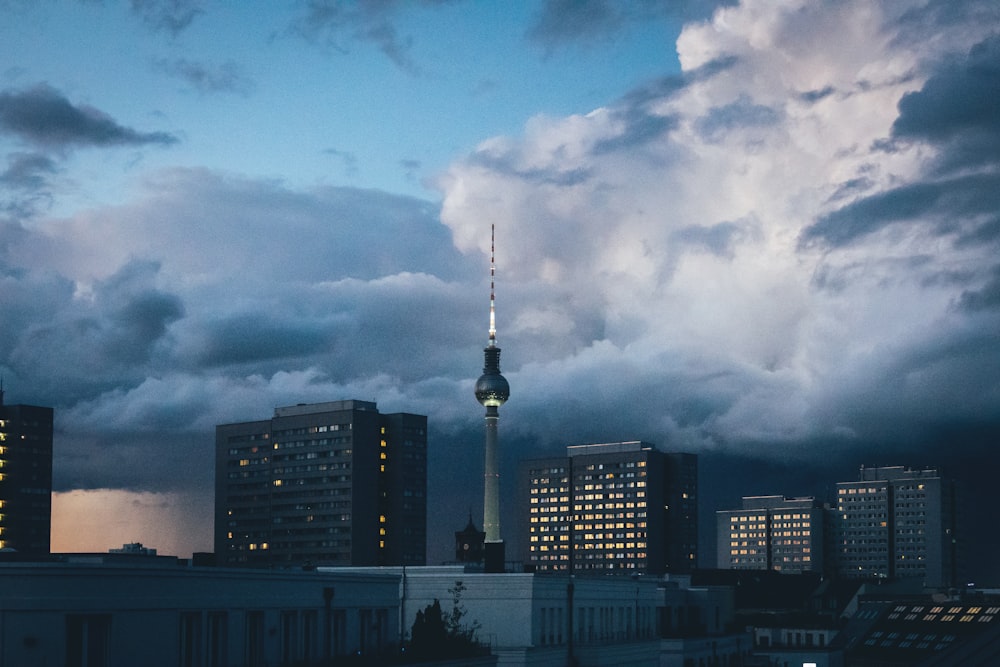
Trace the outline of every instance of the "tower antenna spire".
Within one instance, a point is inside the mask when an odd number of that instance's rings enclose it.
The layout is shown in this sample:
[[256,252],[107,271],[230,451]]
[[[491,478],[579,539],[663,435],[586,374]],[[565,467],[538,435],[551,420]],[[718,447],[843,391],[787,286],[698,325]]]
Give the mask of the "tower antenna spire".
[[500,473],[498,451],[498,435],[499,407],[509,399],[509,384],[500,371],[500,348],[496,345],[495,308],[495,225],[491,225],[490,290],[490,314],[489,341],[484,351],[484,364],[483,373],[476,382],[475,395],[480,404],[486,408],[485,419],[484,514],[484,566],[486,572],[504,572],[505,550],[500,530],[499,491]]
[[489,334],[489,343],[492,347],[496,345],[495,305],[495,224],[491,224],[491,247],[490,270],[490,311]]

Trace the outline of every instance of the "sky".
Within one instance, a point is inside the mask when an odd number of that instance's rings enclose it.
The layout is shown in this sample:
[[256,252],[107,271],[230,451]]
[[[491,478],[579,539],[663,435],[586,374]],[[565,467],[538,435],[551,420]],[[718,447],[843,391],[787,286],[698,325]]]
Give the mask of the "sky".
[[714,511],[736,507],[742,494],[825,495],[864,465],[937,466],[964,484],[972,574],[1000,583],[999,567],[983,555],[999,538],[973,529],[976,520],[996,524],[996,502],[988,503],[1000,436],[1000,8],[993,0],[664,2],[598,0],[230,3],[205,0],[0,0],[0,364],[7,401],[55,407],[53,551],[101,551],[133,540],[178,556],[211,549],[214,425],[267,418],[276,406],[344,399],[375,400],[381,412],[413,412],[429,416],[429,562],[450,558],[453,533],[482,512],[483,411],[472,395],[488,335],[490,228],[496,226],[496,333],[511,394],[500,421],[504,533],[516,547],[515,473],[518,460],[561,453],[566,445],[639,439],[700,456],[702,565],[713,566]]

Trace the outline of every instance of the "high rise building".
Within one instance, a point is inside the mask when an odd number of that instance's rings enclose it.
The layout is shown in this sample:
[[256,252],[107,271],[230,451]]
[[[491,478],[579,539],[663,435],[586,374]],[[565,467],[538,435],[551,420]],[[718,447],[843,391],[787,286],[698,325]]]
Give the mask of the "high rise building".
[[525,562],[537,570],[640,572],[655,573],[688,571],[697,565],[697,456],[692,454],[662,452],[649,442],[626,442],[570,446],[566,456],[523,461],[520,468],[523,525],[522,534]]
[[426,561],[426,476],[427,416],[406,413],[380,414],[374,402],[348,400],[277,408],[269,420],[220,425],[216,429],[215,553],[221,565],[275,567],[309,565],[423,565]]
[[717,568],[725,569],[775,570],[788,573],[823,572],[823,564],[825,510],[815,498],[786,498],[782,496],[753,496],[742,498],[742,509],[717,511]]
[[496,345],[495,304],[494,280],[495,276],[494,238],[491,232],[490,297],[490,311],[488,344],[484,351],[484,364],[483,373],[476,382],[475,395],[480,404],[485,407],[484,506],[484,567],[486,572],[503,572],[505,565],[505,549],[500,530],[499,487],[500,476],[498,444],[498,427],[499,415],[498,408],[509,399],[509,384],[500,372],[499,362],[501,349]]
[[24,405],[4,405],[2,388],[0,388],[0,548],[28,554],[49,554],[50,548],[53,429],[53,408]]
[[901,466],[883,467],[862,467],[857,481],[837,483],[836,548],[837,572],[840,576],[852,578],[889,578],[922,577],[926,586],[953,586],[956,579],[956,488],[953,480],[946,479],[935,469],[915,470]]

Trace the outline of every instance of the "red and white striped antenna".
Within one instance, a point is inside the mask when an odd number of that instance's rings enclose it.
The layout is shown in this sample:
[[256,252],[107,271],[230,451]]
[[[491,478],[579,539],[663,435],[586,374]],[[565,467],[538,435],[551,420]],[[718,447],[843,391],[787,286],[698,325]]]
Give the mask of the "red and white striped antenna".
[[491,224],[491,249],[490,272],[490,313],[489,336],[489,345],[494,346],[496,342],[495,309],[495,224]]

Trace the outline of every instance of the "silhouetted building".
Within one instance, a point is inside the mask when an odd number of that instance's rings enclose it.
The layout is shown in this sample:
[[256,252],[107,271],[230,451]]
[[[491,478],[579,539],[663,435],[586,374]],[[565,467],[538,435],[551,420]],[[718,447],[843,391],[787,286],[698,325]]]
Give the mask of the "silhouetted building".
[[481,563],[483,559],[483,554],[485,538],[485,532],[477,529],[470,513],[467,525],[463,530],[455,532],[455,541],[456,545],[455,556],[455,560],[460,563]]
[[867,468],[862,465],[858,481],[837,483],[837,523],[836,544],[837,574],[851,578],[892,578],[921,577],[929,587],[954,585],[956,577],[955,504],[955,481],[943,478],[936,469],[914,470],[900,466]]
[[782,496],[753,496],[742,498],[742,509],[717,511],[717,567],[722,569],[774,570],[788,573],[823,572],[824,510],[815,498],[786,498]]
[[53,428],[53,408],[24,405],[4,405],[2,388],[0,390],[0,549],[11,550],[27,554],[49,554],[50,547]]
[[350,565],[423,565],[426,560],[426,498],[427,416],[404,413],[380,414],[374,402],[348,400],[277,408],[270,420],[221,425],[216,428],[216,496],[215,551],[219,565],[252,566]]
[[635,441],[616,443],[570,446],[565,457],[538,459],[522,462],[520,470],[525,562],[537,570],[648,572],[653,573],[690,571],[697,563],[697,457],[693,454],[661,452],[649,443]]

